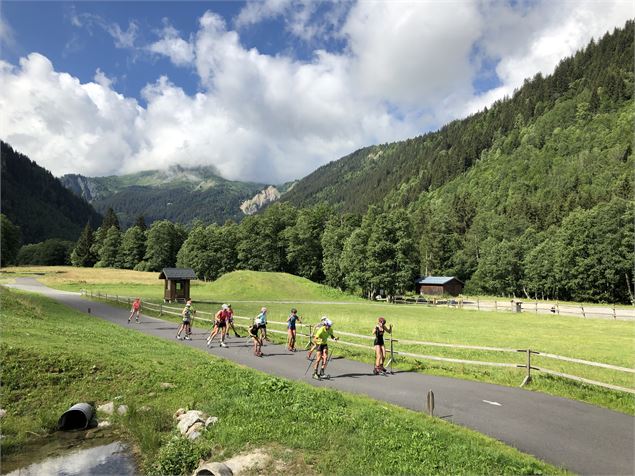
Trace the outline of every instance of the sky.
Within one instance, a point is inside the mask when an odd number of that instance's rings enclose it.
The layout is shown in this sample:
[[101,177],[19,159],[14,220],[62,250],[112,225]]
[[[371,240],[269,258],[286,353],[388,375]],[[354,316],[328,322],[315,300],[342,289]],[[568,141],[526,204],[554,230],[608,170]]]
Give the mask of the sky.
[[485,0],[411,0],[373,1],[264,0],[241,2],[176,1],[38,2],[4,0],[0,5],[0,138],[58,176],[71,172],[98,177],[180,166],[214,166],[224,178],[276,184],[302,177],[325,164],[366,146],[414,137],[474,113],[509,95],[537,73],[550,74],[559,61],[635,17],[633,1]]

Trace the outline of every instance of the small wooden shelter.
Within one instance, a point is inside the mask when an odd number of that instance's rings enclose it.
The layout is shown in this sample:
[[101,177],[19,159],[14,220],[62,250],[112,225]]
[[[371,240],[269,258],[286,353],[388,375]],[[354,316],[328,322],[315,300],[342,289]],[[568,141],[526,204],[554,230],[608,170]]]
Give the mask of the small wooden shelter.
[[164,301],[169,302],[176,301],[183,302],[190,299],[190,280],[197,279],[194,271],[190,268],[164,268],[160,274],[159,279],[165,279],[164,294]]
[[416,292],[421,295],[446,295],[457,296],[462,293],[463,289],[464,283],[455,277],[441,277],[429,276],[424,278],[420,278],[415,281]]

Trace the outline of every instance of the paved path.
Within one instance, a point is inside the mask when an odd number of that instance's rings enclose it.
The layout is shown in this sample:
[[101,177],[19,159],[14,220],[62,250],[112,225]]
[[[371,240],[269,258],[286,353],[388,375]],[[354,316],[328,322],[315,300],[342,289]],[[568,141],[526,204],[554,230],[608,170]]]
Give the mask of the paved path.
[[474,429],[545,461],[581,474],[635,475],[635,418],[627,415],[575,401],[521,389],[449,378],[431,376],[412,372],[400,372],[387,376],[373,376],[370,365],[337,357],[337,345],[332,346],[335,356],[328,367],[333,379],[328,381],[316,382],[310,378],[304,352],[290,353],[282,346],[270,344],[264,347],[265,358],[254,357],[247,339],[228,339],[228,348],[215,347],[208,349],[205,344],[207,330],[199,327],[195,329],[192,341],[175,341],[176,324],[159,319],[143,316],[141,324],[127,324],[128,311],[100,302],[84,300],[79,294],[54,290],[46,287],[32,278],[18,278],[14,288],[45,294],[68,306],[84,312],[91,308],[91,315],[146,334],[166,339],[210,353],[268,373],[318,386],[324,386],[368,396],[417,411],[423,411],[428,390],[434,390],[436,406],[435,415],[460,425]]

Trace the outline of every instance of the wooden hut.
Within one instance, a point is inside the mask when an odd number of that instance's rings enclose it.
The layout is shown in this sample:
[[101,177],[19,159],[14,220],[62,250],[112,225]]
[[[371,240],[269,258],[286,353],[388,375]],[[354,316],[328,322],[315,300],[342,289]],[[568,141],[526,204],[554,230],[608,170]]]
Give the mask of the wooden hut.
[[415,281],[416,289],[417,293],[421,295],[446,295],[457,296],[462,293],[464,283],[455,277],[441,277],[429,276],[424,278],[420,278]]
[[164,268],[160,274],[159,279],[165,279],[164,294],[164,301],[169,302],[176,301],[183,302],[190,299],[190,280],[197,279],[194,271],[190,268]]

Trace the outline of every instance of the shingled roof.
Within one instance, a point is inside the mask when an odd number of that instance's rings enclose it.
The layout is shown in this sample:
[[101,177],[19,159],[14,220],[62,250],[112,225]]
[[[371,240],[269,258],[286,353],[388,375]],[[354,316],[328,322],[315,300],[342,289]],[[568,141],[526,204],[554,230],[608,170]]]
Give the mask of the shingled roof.
[[159,279],[179,280],[180,279],[197,279],[196,275],[191,268],[163,268],[163,269],[159,276]]

